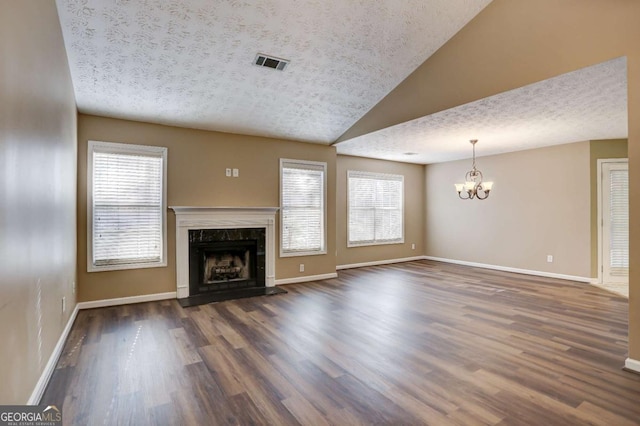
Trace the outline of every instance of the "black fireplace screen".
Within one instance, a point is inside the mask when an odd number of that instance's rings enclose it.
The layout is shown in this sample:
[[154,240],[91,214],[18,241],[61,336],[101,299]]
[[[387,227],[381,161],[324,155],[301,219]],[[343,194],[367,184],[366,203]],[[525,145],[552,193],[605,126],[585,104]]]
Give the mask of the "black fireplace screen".
[[251,249],[229,249],[227,250],[215,250],[217,251],[204,250],[203,269],[203,275],[202,280],[204,284],[213,284],[226,281],[247,280],[253,278],[252,274]]

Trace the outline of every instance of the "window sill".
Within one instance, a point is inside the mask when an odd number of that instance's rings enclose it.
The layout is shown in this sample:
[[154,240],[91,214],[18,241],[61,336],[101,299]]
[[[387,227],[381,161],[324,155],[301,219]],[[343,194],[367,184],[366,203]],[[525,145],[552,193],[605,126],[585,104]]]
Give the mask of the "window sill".
[[404,239],[403,239],[399,241],[394,240],[394,241],[369,242],[357,243],[352,243],[348,242],[347,245],[348,248],[353,248],[371,246],[389,245],[400,244],[404,244]]
[[130,264],[107,265],[101,266],[96,266],[90,263],[87,266],[87,272],[91,273],[94,272],[104,272],[121,270],[142,269],[150,268],[167,267],[167,262],[165,261],[163,262],[142,263]]
[[323,251],[301,252],[280,252],[280,256],[281,258],[292,257],[315,256],[313,255],[326,255],[328,251],[324,250]]

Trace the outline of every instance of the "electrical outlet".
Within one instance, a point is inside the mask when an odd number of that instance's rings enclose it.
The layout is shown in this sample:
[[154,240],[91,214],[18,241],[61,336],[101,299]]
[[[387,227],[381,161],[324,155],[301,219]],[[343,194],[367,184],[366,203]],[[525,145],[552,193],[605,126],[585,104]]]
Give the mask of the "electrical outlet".
[[225,170],[226,177],[231,177],[232,173],[231,168],[226,168],[226,172]]
[[415,243],[412,243],[411,245],[411,249],[414,250],[415,250]]
[[62,313],[65,313],[66,311],[66,297],[63,296],[62,299]]
[[553,261],[553,255],[547,255],[547,261],[548,263],[552,263]]
[[305,271],[305,267],[304,264],[300,264],[299,266],[299,270],[300,272],[304,272]]
[[239,169],[235,168],[233,170],[233,177],[239,177]]
[[75,294],[76,292],[76,283],[77,282],[73,281],[72,286],[72,294]]

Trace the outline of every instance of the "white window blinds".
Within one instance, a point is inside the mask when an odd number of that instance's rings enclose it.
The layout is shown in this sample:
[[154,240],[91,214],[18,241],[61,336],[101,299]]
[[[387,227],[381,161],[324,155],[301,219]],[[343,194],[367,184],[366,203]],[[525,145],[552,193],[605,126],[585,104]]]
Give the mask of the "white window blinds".
[[400,243],[404,242],[403,211],[403,176],[356,171],[348,171],[348,247],[366,245]]
[[90,201],[91,213],[90,218],[91,256],[89,270],[99,270],[120,269],[166,265],[165,254],[165,222],[166,212],[165,192],[166,148],[98,142],[92,142],[90,146],[91,165],[90,170]]
[[326,177],[326,163],[282,159],[280,163],[281,189],[281,208],[280,212],[281,222],[281,235],[280,256],[288,256],[322,254],[326,253],[325,231]]
[[629,233],[628,196],[628,170],[614,169],[610,171],[610,212],[611,216],[610,227],[610,274],[614,276],[627,276],[629,269],[629,244],[628,237]]

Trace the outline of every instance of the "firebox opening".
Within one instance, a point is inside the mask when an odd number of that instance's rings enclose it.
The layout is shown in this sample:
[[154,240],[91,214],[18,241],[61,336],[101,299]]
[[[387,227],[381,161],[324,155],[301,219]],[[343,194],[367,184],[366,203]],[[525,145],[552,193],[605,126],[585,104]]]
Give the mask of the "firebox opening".
[[253,287],[257,285],[257,241],[245,240],[243,241],[216,241],[194,244],[193,248],[196,255],[194,260],[197,265],[194,276],[195,280],[193,290],[197,293],[203,293]]
[[252,278],[252,266],[250,249],[244,250],[206,251],[203,252],[204,275],[201,281],[205,284],[215,284],[230,281],[238,281],[247,280]]

